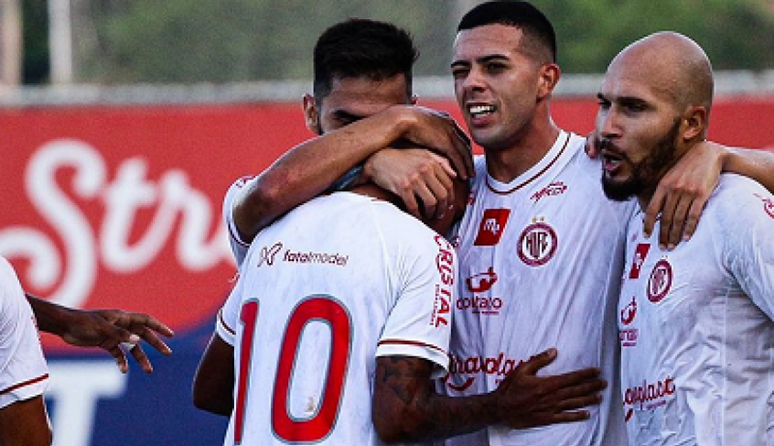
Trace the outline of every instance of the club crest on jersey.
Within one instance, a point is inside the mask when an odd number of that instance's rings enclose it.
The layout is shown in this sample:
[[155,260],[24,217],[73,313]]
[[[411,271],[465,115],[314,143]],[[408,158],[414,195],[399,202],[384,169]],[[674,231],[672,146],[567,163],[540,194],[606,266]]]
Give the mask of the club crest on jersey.
[[474,245],[479,246],[494,246],[499,242],[508,220],[510,213],[510,209],[488,209],[484,211]]
[[551,196],[555,196],[560,195],[567,191],[568,187],[561,181],[554,181],[547,186],[536,192],[530,197],[536,203],[544,197]]
[[647,295],[649,300],[654,303],[661,301],[669,292],[673,281],[673,271],[669,262],[665,259],[662,259],[657,262],[652,271],[647,284]]
[[261,267],[264,263],[269,266],[273,266],[276,254],[282,249],[283,245],[280,241],[269,247],[261,247],[260,257],[256,267]]
[[774,201],[770,198],[764,197],[758,194],[753,194],[764,202],[764,210],[770,217],[774,219]]
[[519,258],[526,264],[530,266],[540,266],[546,264],[555,254],[558,244],[558,239],[556,234],[552,227],[540,220],[533,219],[533,223],[526,227],[520,235],[517,249]]
[[630,270],[629,279],[635,279],[639,278],[640,274],[641,268],[650,249],[650,244],[644,243],[639,243],[635,251],[633,262]]

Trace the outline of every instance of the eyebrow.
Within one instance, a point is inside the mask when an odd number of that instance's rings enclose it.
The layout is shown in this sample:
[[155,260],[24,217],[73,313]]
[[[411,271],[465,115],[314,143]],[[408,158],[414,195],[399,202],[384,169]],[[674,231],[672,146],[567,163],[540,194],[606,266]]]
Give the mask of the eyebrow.
[[621,96],[610,98],[602,93],[597,93],[597,98],[604,101],[621,103],[626,104],[630,104],[647,105],[648,101],[638,97],[630,96]]
[[[480,64],[486,64],[487,62],[503,60],[501,61],[509,61],[508,57],[498,54],[491,55],[485,56],[475,59],[475,63]],[[456,60],[451,63],[451,69],[459,66],[470,66],[471,64],[470,62],[462,60]]]

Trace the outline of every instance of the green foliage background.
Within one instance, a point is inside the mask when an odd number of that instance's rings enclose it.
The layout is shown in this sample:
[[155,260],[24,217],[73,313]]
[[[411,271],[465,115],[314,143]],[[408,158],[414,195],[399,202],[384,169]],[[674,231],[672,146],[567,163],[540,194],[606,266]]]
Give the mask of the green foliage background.
[[[311,77],[311,52],[316,37],[328,26],[342,19],[355,16],[392,21],[411,31],[422,53],[416,69],[418,75],[446,75],[456,23],[463,12],[480,0],[382,0],[378,1],[246,0],[73,0],[76,81],[109,84],[154,83],[232,82],[277,79],[307,79]],[[653,31],[668,29],[684,32],[703,45],[717,69],[774,69],[774,1],[765,0],[535,0],[535,4],[545,12],[554,23],[559,38],[559,61],[565,73],[603,73],[610,58],[628,43]],[[46,0],[24,0],[25,24],[25,80],[29,83],[46,82],[47,67]]]

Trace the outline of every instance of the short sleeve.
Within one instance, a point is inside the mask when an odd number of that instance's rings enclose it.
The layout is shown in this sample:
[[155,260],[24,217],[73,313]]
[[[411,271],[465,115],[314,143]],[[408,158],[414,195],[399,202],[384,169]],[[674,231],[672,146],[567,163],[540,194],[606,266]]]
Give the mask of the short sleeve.
[[229,345],[234,346],[236,335],[236,331],[242,299],[242,287],[243,280],[240,278],[232,289],[227,299],[224,304],[218,312],[216,323],[216,333]]
[[24,294],[15,272],[6,259],[0,257],[0,409],[13,403],[40,395],[44,392],[48,382],[48,370],[41,348],[39,335],[36,327],[32,310]]
[[406,267],[403,273],[405,278],[396,302],[386,322],[378,344],[376,356],[392,356],[397,355],[418,357],[429,360],[437,365],[432,377],[441,377],[448,369],[449,359],[448,352],[451,324],[451,308],[456,290],[454,282],[456,275],[456,255],[451,244],[442,237],[428,230],[423,243],[413,243],[413,258],[403,263]]
[[250,245],[241,238],[235,224],[233,216],[234,206],[238,197],[247,191],[249,186],[256,178],[247,176],[249,177],[243,177],[235,181],[230,187],[226,193],[223,203],[223,219],[229,234],[229,243],[238,267],[242,263]]

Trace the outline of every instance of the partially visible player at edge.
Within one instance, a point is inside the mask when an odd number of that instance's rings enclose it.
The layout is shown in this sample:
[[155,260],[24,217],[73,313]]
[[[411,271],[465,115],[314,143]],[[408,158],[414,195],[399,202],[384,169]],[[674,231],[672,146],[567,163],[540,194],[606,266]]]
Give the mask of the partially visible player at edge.
[[145,372],[151,373],[154,369],[139,343],[142,338],[163,354],[170,355],[172,350],[156,335],[173,336],[173,331],[150,315],[119,310],[76,310],[45,301],[24,293],[12,265],[4,258],[0,256],[0,446],[46,446],[52,443],[52,432],[43,398],[43,394],[48,383],[48,370],[41,348],[38,328],[59,336],[72,345],[84,347],[101,347],[113,355],[119,368],[125,374],[128,369],[126,354],[128,350]]
[[[454,399],[434,393],[432,377],[448,368],[447,352],[456,260],[450,243],[389,203],[396,197],[370,183],[354,187],[355,193],[339,192],[320,197],[298,208],[253,236],[244,232],[238,214],[255,181],[236,182],[227,195],[224,208],[240,270],[240,279],[219,315],[217,327],[194,379],[194,402],[200,408],[232,417],[224,444],[258,445],[315,442],[322,444],[380,444],[380,439],[391,442],[447,437],[498,423],[521,427],[586,419],[588,412],[574,410],[598,402],[598,392],[604,385],[593,368],[555,376],[536,377],[537,371],[554,360],[557,352],[548,350],[514,368],[500,388],[486,394]],[[466,142],[453,121],[439,113],[411,105],[411,68],[417,55],[409,35],[390,24],[352,19],[329,28],[315,46],[315,95],[303,98],[308,128],[321,136],[304,144],[330,149],[316,163],[325,164],[363,145],[377,149],[400,141],[402,145],[454,147],[459,158],[470,157]],[[466,182],[456,179],[457,195],[442,219],[433,220],[434,228],[444,232],[463,207],[467,192]]]

